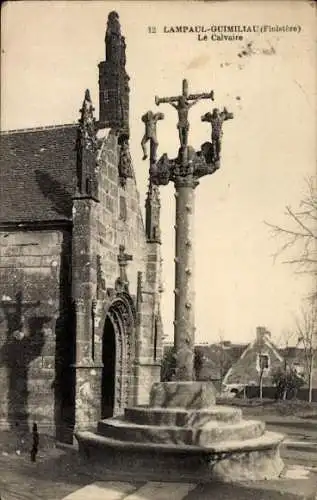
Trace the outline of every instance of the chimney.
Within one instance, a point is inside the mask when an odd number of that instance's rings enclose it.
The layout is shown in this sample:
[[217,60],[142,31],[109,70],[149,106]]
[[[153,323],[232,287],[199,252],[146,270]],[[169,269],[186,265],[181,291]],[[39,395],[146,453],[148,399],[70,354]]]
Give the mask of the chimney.
[[266,337],[271,337],[271,333],[265,328],[267,327],[259,326],[256,329],[256,338],[257,342],[261,342],[261,341],[265,340]]

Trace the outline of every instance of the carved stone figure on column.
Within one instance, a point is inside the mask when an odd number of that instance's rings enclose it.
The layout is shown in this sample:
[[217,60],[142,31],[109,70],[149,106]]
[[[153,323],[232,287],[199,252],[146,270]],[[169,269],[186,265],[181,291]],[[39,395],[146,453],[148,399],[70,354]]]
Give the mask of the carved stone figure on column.
[[119,245],[119,253],[117,257],[118,262],[120,271],[120,274],[115,283],[115,288],[117,293],[124,292],[124,291],[128,292],[129,290],[129,282],[127,277],[126,268],[128,264],[128,262],[133,260],[133,256],[130,254],[125,253],[125,246],[123,245]]
[[185,78],[182,83],[182,94],[178,96],[166,97],[161,98],[156,95],[155,100],[156,105],[160,105],[162,103],[166,103],[170,104],[177,110],[178,114],[178,122],[177,126],[179,133],[180,144],[183,149],[188,146],[188,136],[189,128],[188,113],[189,109],[201,99],[214,99],[213,90],[209,93],[189,94],[188,89],[188,82]]
[[86,89],[85,94],[84,100],[80,111],[81,117],[79,121],[80,125],[81,139],[82,143],[86,148],[90,149],[94,149],[96,146],[96,126],[95,119],[93,114],[94,110],[91,99],[89,89]]
[[143,153],[143,160],[148,158],[146,145],[149,140],[150,142],[150,158],[151,162],[156,162],[156,154],[158,145],[157,134],[157,121],[164,119],[164,113],[153,113],[152,111],[148,111],[142,116],[142,120],[145,124],[145,132],[141,142]]
[[168,158],[167,154],[165,152],[155,165],[151,165],[150,170],[150,178],[151,182],[155,185],[166,185],[169,183],[171,176],[171,169],[173,164]]
[[122,141],[120,149],[119,158],[118,171],[120,182],[123,187],[127,184],[126,183],[127,178],[132,178],[132,161],[129,146],[128,138],[124,138]]
[[220,157],[221,149],[221,143],[223,134],[222,125],[223,127],[223,122],[229,119],[233,119],[233,113],[228,112],[225,107],[221,113],[217,108],[214,108],[212,113],[209,112],[202,116],[201,121],[211,123],[212,130],[211,134],[212,146],[212,158],[213,162],[219,161]]
[[188,113],[189,109],[199,101],[199,99],[191,102],[188,101],[185,96],[181,95],[176,104],[172,102],[169,103],[177,110],[178,114],[178,120],[177,127],[179,134],[179,138],[181,147],[184,147],[188,145],[188,138],[189,128]]

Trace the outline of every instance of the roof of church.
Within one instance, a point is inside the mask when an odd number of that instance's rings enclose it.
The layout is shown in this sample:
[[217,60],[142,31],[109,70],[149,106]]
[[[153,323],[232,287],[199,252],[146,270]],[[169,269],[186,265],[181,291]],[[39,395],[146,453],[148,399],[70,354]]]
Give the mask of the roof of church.
[[62,125],[2,132],[0,136],[0,186],[1,191],[0,218],[1,223],[58,221],[71,219],[72,213],[72,198],[76,184],[76,153],[75,149],[77,124]]

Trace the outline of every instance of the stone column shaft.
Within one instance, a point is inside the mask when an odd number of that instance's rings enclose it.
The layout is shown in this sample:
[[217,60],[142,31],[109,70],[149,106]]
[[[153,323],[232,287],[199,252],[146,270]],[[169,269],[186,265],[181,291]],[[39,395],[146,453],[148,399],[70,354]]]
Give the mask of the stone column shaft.
[[174,342],[176,354],[176,380],[193,380],[194,340],[195,333],[194,302],[195,297],[194,286],[194,256],[193,245],[194,199],[195,194],[192,180],[184,185],[184,182],[180,185],[175,181],[176,213],[175,236],[175,291]]

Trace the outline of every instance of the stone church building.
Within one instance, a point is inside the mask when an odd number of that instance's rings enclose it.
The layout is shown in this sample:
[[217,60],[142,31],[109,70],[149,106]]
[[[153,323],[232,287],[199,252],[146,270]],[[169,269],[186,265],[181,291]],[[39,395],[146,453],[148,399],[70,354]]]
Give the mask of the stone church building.
[[99,63],[99,119],[95,118],[89,91],[85,92],[78,124],[1,132],[0,202],[0,427],[13,428],[36,422],[42,432],[46,432],[63,441],[71,440],[74,430],[93,427],[100,418],[120,414],[125,406],[147,403],[150,388],[153,382],[159,380],[162,349],[162,329],[160,311],[161,271],[159,219],[160,204],[157,188],[149,184],[144,222],[129,150],[129,77],[126,72],[125,45],[117,13],[111,12],[108,18],[105,40],[105,60]]

